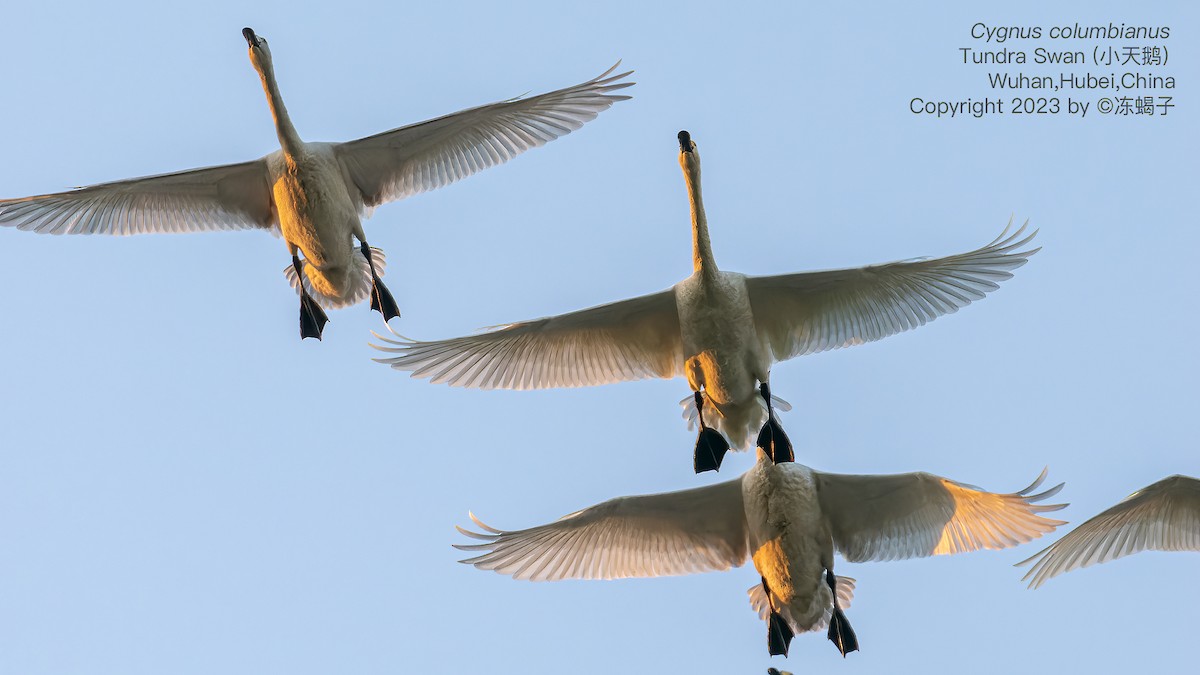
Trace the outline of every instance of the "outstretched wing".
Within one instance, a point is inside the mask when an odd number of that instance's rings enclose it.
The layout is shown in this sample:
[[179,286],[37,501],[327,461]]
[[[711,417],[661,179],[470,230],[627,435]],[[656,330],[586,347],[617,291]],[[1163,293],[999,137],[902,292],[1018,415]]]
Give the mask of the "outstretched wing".
[[1031,580],[1028,587],[1036,588],[1059,574],[1095,564],[1107,562],[1145,550],[1176,551],[1200,551],[1200,479],[1176,475],[1157,482],[1132,494],[1123,501],[1085,522],[1050,546],[1016,565],[1021,566],[1037,561],[1022,580]]
[[458,527],[461,533],[485,543],[454,545],[461,550],[483,553],[461,561],[476,567],[532,581],[571,579],[607,579],[677,575],[724,570],[743,564],[750,554],[740,479],[678,492],[613,499],[569,515],[549,524],[518,531],[504,531],[489,527],[471,515],[473,522],[485,532],[477,533]]
[[1045,505],[1037,503],[1058,493],[1062,484],[1037,494],[1031,494],[1044,482],[1045,469],[1035,482],[1023,490],[1009,494],[991,493],[928,473],[885,475],[844,475],[815,472],[821,510],[829,519],[835,546],[848,561],[893,560],[965,552],[981,549],[1003,549],[1024,543],[1052,531],[1064,522],[1043,517],[1039,514],[1064,508],[1065,504]]
[[619,81],[633,71],[610,75],[619,66],[619,62],[599,76],[580,84],[529,98],[517,98],[465,110],[431,120],[403,127],[361,139],[334,145],[335,152],[348,171],[351,189],[361,192],[364,205],[369,208],[447,185],[484,169],[499,165],[532,148],[538,147],[576,130],[616,102],[631,97],[612,93],[635,83]]
[[212,167],[101,184],[65,192],[0,201],[0,225],[42,233],[59,234],[111,234],[118,235],[269,228],[274,224],[275,217],[270,199],[266,161],[261,159],[252,162]]
[[776,361],[873,341],[917,327],[983,298],[1040,249],[1025,248],[1038,232],[1024,235],[1028,222],[1011,234],[1011,221],[998,238],[984,247],[967,253],[934,259],[900,262],[859,268],[762,277],[747,277],[746,282],[758,334]]
[[667,291],[548,318],[514,324],[481,334],[438,341],[420,342],[397,336],[390,338],[375,334],[385,344],[372,347],[398,356],[376,359],[398,370],[411,371],[413,377],[428,377],[432,382],[483,389],[533,389],[586,386],[653,377],[670,378],[683,373],[682,344],[674,291]]

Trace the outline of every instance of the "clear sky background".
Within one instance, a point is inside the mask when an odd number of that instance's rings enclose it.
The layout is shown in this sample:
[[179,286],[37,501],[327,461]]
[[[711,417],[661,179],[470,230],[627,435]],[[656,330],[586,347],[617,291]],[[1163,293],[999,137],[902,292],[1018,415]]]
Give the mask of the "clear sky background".
[[[1076,524],[1168,473],[1200,474],[1196,409],[1198,72],[1197,11],[1191,3],[1034,3],[792,7],[746,3],[344,3],[294,9],[295,3],[23,3],[5,8],[0,55],[0,195],[7,197],[258,157],[278,146],[240,28],[250,26],[271,40],[283,96],[304,139],[345,140],[526,92],[539,93],[588,79],[619,59],[637,71],[632,96],[574,134],[451,187],[378,209],[365,231],[389,255],[387,281],[404,311],[396,330],[429,340],[661,290],[690,274],[689,216],[675,133],[687,128],[700,146],[714,249],[722,268],[761,275],[959,253],[989,242],[1011,217],[1032,219],[1044,249],[988,299],[918,330],[877,343],[776,365],[772,388],[796,407],[782,418],[802,462],[828,472],[883,473],[925,470],[1001,492],[1022,488],[1047,464]],[[844,661],[822,635],[798,635],[789,660],[767,657],[764,626],[747,606],[753,568],[683,578],[530,584],[457,564],[455,525],[472,509],[499,528],[527,527],[615,496],[689,488],[738,475],[754,456],[730,455],[720,476],[691,474],[692,439],[676,403],[689,392],[683,379],[547,392],[472,391],[430,385],[372,362],[366,339],[382,322],[364,305],[332,313],[323,342],[298,340],[298,300],[281,273],[290,260],[283,242],[259,232],[117,238],[40,236],[3,228],[0,232],[0,673],[61,673],[761,673],[770,665],[797,672],[905,672],[957,668],[978,672],[1180,672],[1194,665],[1198,555],[1149,553],[1062,577],[1031,593],[1011,564],[1039,551],[1042,541],[1014,550],[837,568],[859,582],[849,617],[863,648]],[[968,33],[977,21],[991,25],[1130,24],[1170,27],[1168,73],[1178,84],[1166,118],[1015,116],[944,120],[909,113],[910,98],[977,100],[989,94],[985,73],[1019,68],[963,65],[958,47],[986,47]],[[1123,72],[1123,68],[1026,66],[1026,73]],[[1092,48],[1096,41],[1011,44],[1014,48]],[[1058,92],[1095,103],[1105,92]]]

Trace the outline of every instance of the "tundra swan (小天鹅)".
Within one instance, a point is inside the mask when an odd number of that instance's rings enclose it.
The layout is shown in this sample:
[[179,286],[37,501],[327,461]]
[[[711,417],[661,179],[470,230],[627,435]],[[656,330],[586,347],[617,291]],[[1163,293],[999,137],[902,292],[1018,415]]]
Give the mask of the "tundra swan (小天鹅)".
[[1094,564],[1107,562],[1145,550],[1174,551],[1200,551],[1200,479],[1175,474],[1135,492],[1121,502],[1083,523],[1045,549],[1016,565],[1034,564],[1022,580],[1030,580],[1029,588],[1037,588],[1055,576]]
[[630,73],[611,75],[616,66],[587,82],[537,96],[501,101],[344,143],[304,142],[299,137],[281,97],[267,40],[248,28],[243,30],[251,62],[261,77],[281,148],[259,160],[100,184],[66,192],[0,201],[0,225],[51,234],[126,234],[209,230],[266,229],[283,235],[293,259],[285,274],[301,298],[301,336],[320,339],[327,317],[322,309],[348,306],[371,296],[371,307],[383,315],[385,322],[400,315],[395,301],[381,281],[385,262],[381,251],[367,244],[360,220],[376,206],[446,185],[574,131],[625,96],[612,93],[634,83],[620,81]]
[[749,590],[752,606],[767,623],[770,654],[786,654],[793,633],[823,629],[844,655],[858,645],[843,611],[850,603],[854,580],[833,575],[834,550],[849,562],[894,560],[1017,546],[1047,533],[1064,523],[1039,515],[1065,507],[1038,503],[1057,494],[1062,485],[1034,494],[1045,478],[1045,470],[1028,488],[1012,494],[991,493],[928,473],[884,475],[844,475],[819,472],[795,462],[774,463],[761,448],[758,463],[738,479],[679,492],[618,498],[572,513],[554,522],[524,530],[506,531],[489,527],[471,514],[481,533],[458,527],[460,532],[484,543],[455,546],[478,554],[461,562],[524,580],[601,579],[664,576],[727,570],[751,559],[762,580]]
[[872,341],[916,327],[986,296],[1039,249],[1025,248],[1037,232],[1025,235],[1025,225],[1010,234],[1011,223],[998,238],[982,248],[958,255],[839,270],[757,277],[717,270],[702,201],[699,151],[687,131],[680,131],[680,159],[690,199],[694,274],[666,291],[557,316],[513,324],[471,336],[427,342],[375,335],[387,344],[373,347],[397,355],[376,360],[438,383],[487,389],[530,389],[585,386],[652,377],[686,377],[694,394],[683,401],[685,413],[701,427],[693,456],[695,472],[717,469],[730,446],[746,450],[753,431],[762,423],[756,442],[779,462],[794,458],[791,445],[776,419],[768,382],[771,364],[794,357]]

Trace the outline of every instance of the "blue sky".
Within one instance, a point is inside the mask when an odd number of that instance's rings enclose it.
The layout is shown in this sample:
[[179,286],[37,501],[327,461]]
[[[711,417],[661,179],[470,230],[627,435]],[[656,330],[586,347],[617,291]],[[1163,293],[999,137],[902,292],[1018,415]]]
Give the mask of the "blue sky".
[[[1187,3],[1009,3],[979,11],[957,3],[872,7],[638,3],[331,3],[297,12],[291,3],[207,3],[180,9],[152,2],[8,7],[0,56],[1,195],[6,197],[263,156],[277,147],[267,107],[239,30],[249,25],[271,40],[283,97],[306,140],[345,140],[517,94],[546,91],[590,78],[619,58],[637,71],[632,96],[577,133],[451,187],[378,209],[365,231],[388,255],[388,281],[404,314],[393,326],[414,338],[434,339],[660,290],[690,274],[689,216],[674,134],[687,128],[700,147],[715,256],[723,269],[768,274],[958,253],[991,241],[1011,215],[1041,228],[1042,251],[988,299],[907,335],[775,366],[772,389],[796,407],[781,418],[806,465],[849,474],[926,470],[1001,492],[1022,488],[1047,464],[1076,523],[1168,473],[1196,474],[1196,283],[1197,11]],[[531,584],[457,565],[455,526],[472,510],[497,527],[524,528],[618,495],[668,491],[726,479],[751,466],[752,455],[729,456],[721,476],[691,474],[692,435],[679,417],[682,379],[548,392],[482,392],[433,386],[373,363],[366,339],[381,321],[364,306],[333,312],[322,343],[297,339],[297,300],[281,273],[290,260],[283,242],[258,232],[122,238],[54,237],[0,230],[0,352],[6,353],[0,411],[0,673],[753,672],[836,668],[847,673],[969,667],[973,672],[1167,670],[1189,666],[1199,590],[1195,555],[1146,554],[1060,578],[1031,593],[1011,566],[1040,547],[895,563],[838,565],[859,584],[849,616],[864,649],[844,661],[822,635],[798,636],[788,661],[767,658],[764,626],[749,610],[745,592],[758,578],[751,568],[685,578]],[[961,64],[972,24],[1166,24],[1176,109],[1155,119],[1056,116],[939,120],[909,113],[910,98],[983,98],[989,67]]]

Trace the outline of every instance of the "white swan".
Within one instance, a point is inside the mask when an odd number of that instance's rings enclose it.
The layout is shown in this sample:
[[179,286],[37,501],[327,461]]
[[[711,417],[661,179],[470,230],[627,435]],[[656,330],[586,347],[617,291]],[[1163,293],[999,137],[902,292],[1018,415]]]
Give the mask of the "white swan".
[[680,158],[691,204],[694,274],[666,291],[554,317],[508,325],[490,332],[446,340],[425,342],[378,337],[390,346],[371,345],[396,356],[376,360],[437,383],[480,388],[528,389],[585,386],[652,377],[670,378],[685,375],[694,394],[683,401],[686,416],[699,422],[700,430],[693,461],[696,472],[718,468],[729,445],[746,450],[752,432],[762,424],[757,443],[781,462],[792,458],[791,446],[773,414],[768,378],[771,364],[797,356],[873,341],[916,327],[984,297],[1039,249],[1023,249],[1037,232],[1024,236],[1025,225],[1009,236],[1009,227],[992,243],[974,251],[948,257],[841,270],[758,277],[718,270],[713,256],[701,194],[699,152],[687,131],[679,132]]
[[1034,564],[1022,580],[1030,580],[1029,588],[1037,588],[1050,579],[1063,573],[1098,563],[1104,563],[1145,550],[1174,551],[1200,551],[1200,480],[1188,476],[1174,475],[1147,486],[1082,524],[1045,549],[1016,565]]
[[1016,546],[1052,531],[1063,522],[1038,515],[1065,507],[1037,503],[1055,495],[1063,485],[1033,495],[1045,478],[1045,470],[1028,488],[1012,494],[997,494],[926,473],[869,476],[827,474],[793,462],[776,464],[760,449],[758,463],[739,479],[699,488],[663,494],[617,498],[571,514],[553,523],[518,531],[495,530],[471,515],[483,534],[460,528],[460,532],[485,543],[456,545],[458,549],[482,552],[461,562],[526,580],[601,579],[662,576],[726,570],[752,559],[763,580],[750,589],[752,607],[768,622],[769,653],[785,655],[793,633],[828,628],[828,636],[844,654],[856,648],[856,639],[842,611],[850,603],[854,580],[832,574],[835,548],[849,562],[893,560]]
[[[276,82],[272,58],[266,39],[244,28],[251,63],[260,74],[282,149],[255,161],[107,183],[56,194],[0,200],[0,225],[49,234],[124,234],[265,228],[282,234],[292,254],[292,264],[284,272],[301,297],[301,335],[320,339],[327,318],[320,306],[335,308],[357,303],[371,294],[372,304],[388,321],[400,313],[380,278],[384,268],[383,252],[368,245],[359,220],[376,206],[439,187],[501,163],[581,127],[615,102],[630,97],[611,93],[634,84],[619,81],[630,73],[611,75],[616,66],[588,82],[529,98],[512,99],[474,108],[345,143],[308,143],[301,140],[286,110]],[[356,250],[352,237],[361,243]]]

